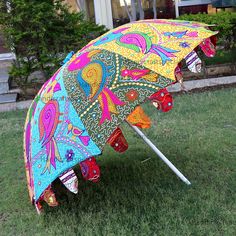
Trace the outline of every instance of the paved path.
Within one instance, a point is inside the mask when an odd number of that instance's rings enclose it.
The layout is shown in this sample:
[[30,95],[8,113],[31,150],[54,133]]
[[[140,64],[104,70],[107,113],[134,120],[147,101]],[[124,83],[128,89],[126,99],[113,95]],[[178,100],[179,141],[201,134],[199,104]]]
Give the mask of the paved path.
[[[184,86],[187,91],[190,91],[194,89],[198,89],[217,86],[223,85],[227,85],[236,83],[236,76],[226,76],[224,77],[213,78],[207,79],[193,80],[184,82]],[[168,87],[168,91],[171,92],[180,92],[181,90],[180,84],[178,83]]]
[[[196,80],[188,81],[184,82],[184,87],[185,85],[186,90],[190,91],[195,89],[199,89],[203,88],[212,87],[223,85],[236,84],[236,76],[225,76],[227,77],[222,77],[207,79]],[[32,102],[32,100],[26,100],[28,101],[23,101],[11,103],[0,104],[0,112],[10,111],[20,109],[28,109],[30,105]],[[178,83],[174,85],[168,87],[168,91],[171,92],[180,92],[181,90],[180,84]]]

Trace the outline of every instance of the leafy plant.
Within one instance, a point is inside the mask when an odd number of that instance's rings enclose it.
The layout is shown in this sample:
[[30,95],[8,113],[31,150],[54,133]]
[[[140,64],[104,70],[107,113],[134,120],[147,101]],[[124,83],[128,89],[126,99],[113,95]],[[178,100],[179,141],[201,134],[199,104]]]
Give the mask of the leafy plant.
[[7,42],[7,46],[16,54],[16,60],[12,68],[11,73],[17,80],[17,82],[20,87],[28,85],[29,75],[38,70],[44,73],[45,80],[58,68],[60,63],[69,51],[73,50],[77,51],[88,43],[89,41],[102,34],[106,31],[105,27],[96,25],[95,23],[84,20],[84,14],[70,11],[68,6],[63,1],[57,0],[10,0],[0,2],[0,24],[5,36]]
[[216,14],[204,14],[206,13],[191,14],[187,15],[187,14],[180,16],[179,19],[186,20],[203,22],[209,24],[213,30],[219,31],[218,37],[219,41],[219,44],[223,46],[227,49],[231,48],[235,46],[236,30],[236,12],[223,12],[223,11]]

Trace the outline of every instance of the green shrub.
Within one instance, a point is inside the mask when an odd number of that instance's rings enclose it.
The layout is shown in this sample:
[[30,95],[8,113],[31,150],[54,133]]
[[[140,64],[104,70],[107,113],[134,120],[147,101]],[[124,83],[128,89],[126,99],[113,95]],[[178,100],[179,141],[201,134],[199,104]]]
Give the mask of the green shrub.
[[[76,51],[83,47],[91,40],[104,33],[106,30],[104,26],[99,26],[92,22],[84,20],[84,13],[70,12],[69,7],[59,0],[8,0],[0,2],[0,26],[1,24],[9,48],[11,48],[16,55],[16,61],[12,68],[11,73],[17,80],[19,86],[22,87],[27,85],[29,76],[32,72],[40,70],[45,74],[45,80],[47,80],[53,72],[59,67],[59,63],[63,60],[67,53],[72,50]],[[7,3],[10,3],[10,8],[5,7]]]
[[236,12],[222,12],[224,11],[214,14],[204,14],[206,13],[191,14],[187,15],[187,14],[180,16],[180,18],[178,19],[186,20],[202,22],[212,25],[212,29],[218,31],[219,31],[218,37],[219,41],[219,43],[227,49],[233,47],[235,43],[236,31]]

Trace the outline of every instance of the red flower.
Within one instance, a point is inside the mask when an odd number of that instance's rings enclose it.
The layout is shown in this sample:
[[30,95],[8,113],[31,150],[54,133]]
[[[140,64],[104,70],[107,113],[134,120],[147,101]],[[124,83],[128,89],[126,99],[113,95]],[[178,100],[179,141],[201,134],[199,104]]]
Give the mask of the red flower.
[[126,99],[131,102],[135,101],[138,97],[139,95],[139,94],[136,90],[132,89],[130,90],[126,93]]

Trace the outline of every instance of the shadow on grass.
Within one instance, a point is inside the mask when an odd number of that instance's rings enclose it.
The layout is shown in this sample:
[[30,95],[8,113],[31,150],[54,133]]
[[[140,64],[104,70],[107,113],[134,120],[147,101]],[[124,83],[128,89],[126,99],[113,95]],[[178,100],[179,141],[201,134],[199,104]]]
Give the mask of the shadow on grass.
[[[101,169],[101,179],[99,183],[93,183],[83,180],[79,168],[75,169],[76,173],[79,178],[79,191],[78,195],[74,195],[67,190],[57,179],[54,184],[56,194],[61,204],[68,209],[70,209],[77,205],[79,214],[88,211],[88,206],[93,212],[100,211],[107,204],[112,206],[113,210],[119,210],[121,205],[123,207],[131,210],[137,208],[137,201],[141,205],[145,206],[150,201],[154,199],[158,199],[158,193],[163,194],[163,193],[167,194],[175,192],[179,188],[185,189],[185,185],[163,164],[159,161],[155,155],[151,155],[151,159],[145,163],[140,162],[145,159],[142,155],[135,154],[135,158],[120,157],[123,159],[107,157],[108,160],[104,160],[99,161]],[[58,207],[56,211],[61,209]]]

